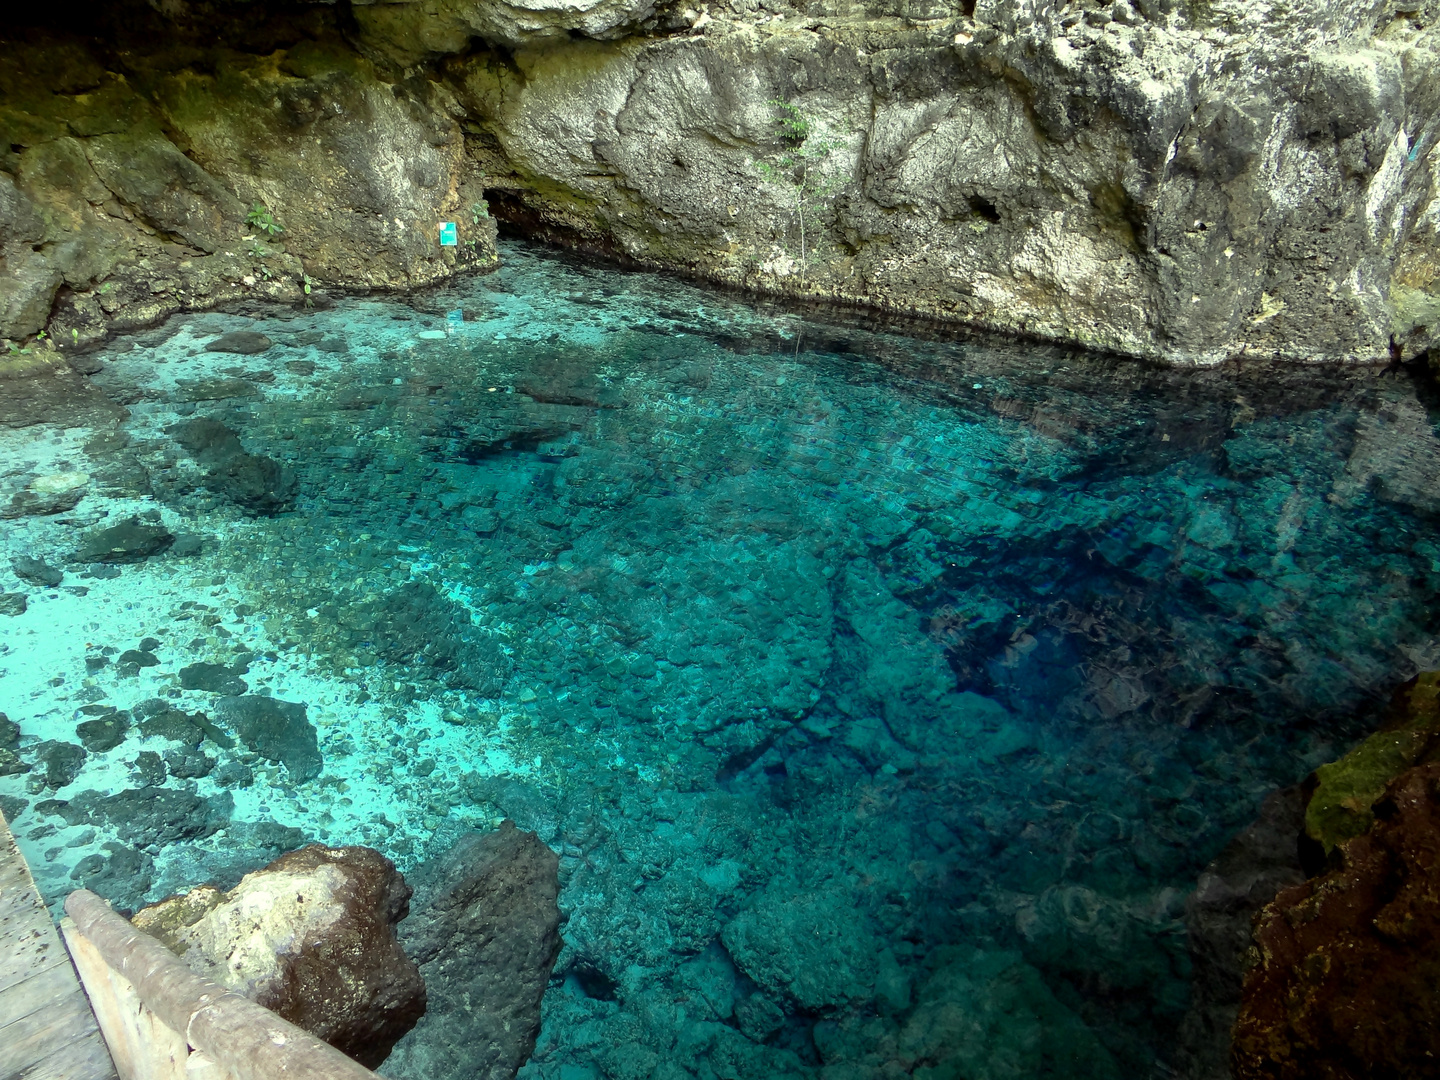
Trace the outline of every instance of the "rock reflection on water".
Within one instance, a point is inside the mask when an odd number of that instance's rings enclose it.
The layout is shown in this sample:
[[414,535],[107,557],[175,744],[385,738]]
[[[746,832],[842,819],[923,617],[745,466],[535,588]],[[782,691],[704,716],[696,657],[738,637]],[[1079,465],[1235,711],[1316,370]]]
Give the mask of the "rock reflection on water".
[[[851,320],[801,320],[651,277],[585,267],[515,245],[505,269],[420,304],[355,299],[327,311],[181,317],[108,349],[94,399],[55,436],[5,435],[6,499],[49,475],[87,475],[86,496],[62,512],[18,517],[9,553],[62,564],[103,519],[153,511],[178,542],[112,580],[71,561],[63,591],[34,591],[6,641],[24,762],[64,758],[77,721],[106,720],[106,746],[49,785],[45,768],[0,778],[21,837],[52,897],[81,879],[132,904],[211,875],[228,880],[304,836],[377,845],[407,867],[507,815],[561,853],[565,944],[528,1077],[934,1077],[1132,1077],[1160,1067],[1187,1007],[1189,966],[1181,908],[1199,870],[1274,789],[1344,751],[1376,701],[1433,656],[1440,456],[1427,398],[1405,376],[1323,370],[1160,371],[1052,349],[907,338]],[[309,705],[280,728],[187,752],[246,692]],[[101,797],[162,782],[199,828],[140,827]],[[252,355],[205,352],[204,343],[236,329],[263,332],[275,345]],[[318,736],[324,773],[286,763]],[[23,630],[49,621],[84,638],[64,645]],[[153,632],[152,664],[112,659]],[[402,1044],[390,1071],[428,1061],[428,1049]]]

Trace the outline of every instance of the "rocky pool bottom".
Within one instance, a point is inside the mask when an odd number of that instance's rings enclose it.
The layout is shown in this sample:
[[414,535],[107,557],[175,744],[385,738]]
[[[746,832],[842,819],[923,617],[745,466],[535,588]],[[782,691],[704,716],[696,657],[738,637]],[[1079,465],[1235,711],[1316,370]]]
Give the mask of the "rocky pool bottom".
[[[1397,684],[1436,661],[1440,455],[1428,390],[1402,375],[1310,369],[1162,371],[1049,349],[928,340],[765,310],[649,275],[625,274],[507,245],[502,270],[419,300],[345,300],[330,308],[179,316],[82,359],[91,373],[6,382],[0,407],[0,592],[0,803],[51,902],[83,884],[128,910],[207,880],[225,885],[307,840],[375,846],[421,882],[464,836],[511,819],[559,854],[563,942],[527,1080],[850,1077],[1122,1077],[1170,1075],[1193,991],[1184,907],[1201,871],[1272,793],[1346,752]],[[433,1012],[381,1070],[395,1076],[466,1076],[463,1009],[448,1014]]]

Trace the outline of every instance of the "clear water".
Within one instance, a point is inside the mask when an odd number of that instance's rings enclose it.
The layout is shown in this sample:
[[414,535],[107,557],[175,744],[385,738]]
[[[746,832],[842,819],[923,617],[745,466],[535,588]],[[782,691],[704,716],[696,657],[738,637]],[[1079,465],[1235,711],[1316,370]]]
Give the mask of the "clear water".
[[[85,497],[70,511],[6,522],[4,549],[61,563],[88,530],[145,511],[203,546],[97,575],[74,563],[60,588],[26,587],[28,612],[0,619],[0,705],[34,743],[74,739],[80,709],[154,700],[213,714],[216,693],[184,688],[177,672],[196,661],[231,665],[253,692],[308,704],[325,771],[309,781],[240,748],[203,747],[222,767],[164,784],[207,800],[214,826],[148,844],[122,821],[69,824],[40,801],[140,787],[138,754],[177,746],[137,727],[54,792],[35,773],[0,777],[25,850],[53,901],[82,881],[130,906],[211,877],[230,882],[288,836],[375,845],[409,869],[468,829],[512,817],[561,853],[565,944],[528,1079],[827,1076],[1114,1077],[1161,1075],[1190,994],[1182,905],[1198,872],[1272,790],[1342,752],[1392,686],[1435,658],[1440,456],[1427,393],[1400,376],[1315,370],[1159,371],[1053,349],[914,339],[842,319],[803,319],[655,277],[590,267],[512,244],[503,270],[409,305],[394,299],[348,300],[327,311],[185,316],[112,345],[95,380],[105,396],[51,407],[44,422],[0,432],[0,469],[10,492],[54,474],[86,473]],[[176,440],[177,422],[214,417],[294,474],[293,504],[237,503]],[[263,330],[278,346],[255,357],[203,352],[203,344],[231,329]],[[149,636],[154,667],[117,662]]]

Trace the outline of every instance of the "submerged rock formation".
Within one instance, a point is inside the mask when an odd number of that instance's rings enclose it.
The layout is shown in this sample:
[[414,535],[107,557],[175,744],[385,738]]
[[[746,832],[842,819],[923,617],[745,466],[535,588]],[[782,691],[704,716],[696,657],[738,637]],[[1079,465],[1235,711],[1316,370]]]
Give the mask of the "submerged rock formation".
[[385,1063],[385,1075],[405,1080],[510,1080],[532,1052],[540,1024],[540,1003],[559,949],[558,857],[532,833],[522,832],[508,819],[495,832],[464,838],[438,865],[422,871],[414,914],[401,929],[402,943],[423,974],[431,1003],[426,1014]]
[[[107,17],[111,42],[45,33],[0,43],[6,153],[0,161],[0,336],[90,337],[173,310],[247,296],[298,298],[311,281],[355,287],[416,286],[494,259],[489,205],[516,228],[556,241],[755,290],[860,303],[1178,362],[1212,362],[1240,354],[1368,362],[1426,351],[1440,317],[1440,163],[1431,118],[1440,102],[1436,0],[1329,0],[1309,5],[1159,0],[984,0],[955,3],[718,0],[689,7],[638,0],[359,3],[329,7],[176,2],[118,5]],[[456,221],[461,245],[438,247],[438,221]]]
[[372,1068],[383,1062],[397,1040],[411,1029],[425,1010],[426,992],[418,970],[396,942],[395,927],[406,916],[411,890],[391,862],[372,849],[362,847],[330,848],[312,845],[280,857],[262,870],[247,875],[228,893],[208,884],[137,912],[131,921],[181,955],[193,970],[263,1005]]
[[1256,821],[1232,841],[1204,871],[1186,904],[1186,922],[1194,971],[1190,1008],[1180,1030],[1179,1074],[1190,1080],[1230,1080],[1229,1054],[1231,1033],[1239,1012],[1245,959],[1252,944],[1252,925],[1255,915],[1283,889],[1304,882],[1298,850],[1306,802],[1298,785],[1274,792],[1267,798]]

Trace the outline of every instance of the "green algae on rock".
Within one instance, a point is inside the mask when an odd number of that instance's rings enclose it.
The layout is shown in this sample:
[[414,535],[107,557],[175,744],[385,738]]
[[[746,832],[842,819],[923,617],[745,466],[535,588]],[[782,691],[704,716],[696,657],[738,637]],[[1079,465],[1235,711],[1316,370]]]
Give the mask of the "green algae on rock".
[[1372,809],[1395,778],[1412,766],[1432,759],[1440,748],[1440,672],[1422,672],[1396,691],[1381,729],[1337,761],[1318,767],[1313,776],[1305,817],[1305,834],[1328,855],[1344,842],[1367,833],[1374,821]]

